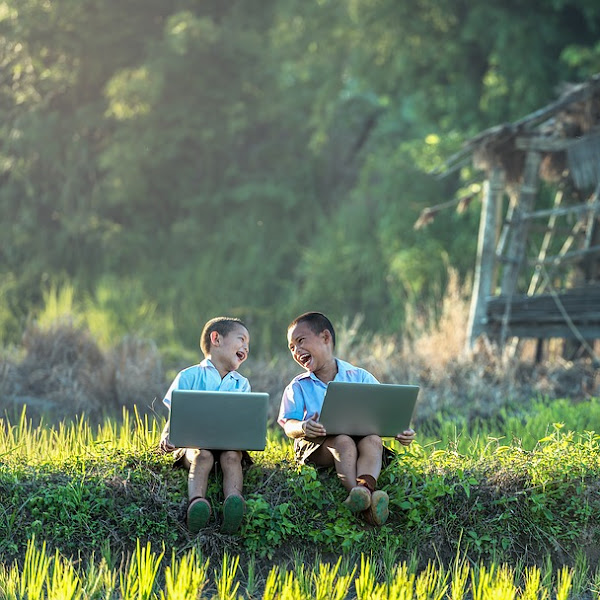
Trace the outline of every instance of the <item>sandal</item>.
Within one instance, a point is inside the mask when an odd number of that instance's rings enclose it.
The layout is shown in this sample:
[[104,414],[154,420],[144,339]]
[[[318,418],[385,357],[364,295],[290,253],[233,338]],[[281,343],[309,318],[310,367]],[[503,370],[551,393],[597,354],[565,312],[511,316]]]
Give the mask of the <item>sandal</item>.
[[230,535],[236,533],[240,527],[245,513],[245,501],[241,495],[231,494],[225,500],[223,506],[223,521],[221,529],[222,533],[228,534]]
[[363,486],[356,486],[351,489],[347,498],[342,503],[347,506],[350,511],[356,513],[362,512],[369,509],[372,501],[371,498],[371,494],[367,488]]
[[197,533],[207,525],[211,514],[211,509],[210,504],[206,498],[198,496],[189,499],[187,514],[187,525],[190,532],[194,534]]
[[380,526],[385,523],[389,515],[389,496],[385,491],[377,490],[371,496],[371,503],[369,508],[362,513],[363,516],[366,522],[374,526]]

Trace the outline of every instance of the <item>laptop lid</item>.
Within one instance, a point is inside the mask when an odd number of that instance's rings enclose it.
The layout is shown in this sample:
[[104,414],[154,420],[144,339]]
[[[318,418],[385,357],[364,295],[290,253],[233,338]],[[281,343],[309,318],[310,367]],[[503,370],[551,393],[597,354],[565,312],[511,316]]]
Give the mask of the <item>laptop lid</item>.
[[180,448],[202,448],[220,450],[264,450],[266,443],[268,399],[269,393],[255,393],[185,390],[173,390],[171,394],[170,423],[169,437],[172,444]]
[[420,386],[412,385],[380,384],[340,382],[333,381],[328,384],[319,422],[325,426],[328,435],[344,434],[360,436],[374,434],[384,437],[394,437],[410,427]]

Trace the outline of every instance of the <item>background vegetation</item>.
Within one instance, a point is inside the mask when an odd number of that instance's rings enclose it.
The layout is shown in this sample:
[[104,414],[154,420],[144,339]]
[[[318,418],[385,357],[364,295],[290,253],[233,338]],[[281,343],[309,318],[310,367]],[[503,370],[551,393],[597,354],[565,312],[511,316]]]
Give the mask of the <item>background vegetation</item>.
[[[589,362],[533,361],[527,344],[517,357],[501,356],[484,341],[468,356],[462,353],[478,217],[477,201],[417,231],[413,226],[423,208],[464,193],[477,199],[481,179],[469,166],[442,181],[427,174],[480,129],[519,117],[553,100],[561,81],[579,81],[600,70],[600,6],[596,0],[508,0],[492,5],[481,0],[304,0],[129,0],[0,0],[0,400],[3,410],[0,437],[0,591],[6,598],[139,598],[236,597],[238,584],[247,598],[413,598],[426,600],[598,596],[598,435],[600,373]],[[309,309],[325,310],[339,327],[338,355],[369,369],[384,382],[410,381],[423,386],[415,419],[419,441],[384,471],[380,481],[392,498],[392,517],[383,529],[372,530],[338,508],[341,490],[329,476],[292,464],[290,447],[276,427],[247,478],[248,518],[239,539],[219,534],[218,513],[207,531],[192,540],[184,527],[185,476],[154,450],[165,415],[159,400],[175,371],[198,360],[198,336],[204,320],[221,313],[243,317],[252,331],[252,353],[243,370],[255,389],[271,392],[273,420],[282,389],[297,370],[285,350],[284,328],[296,313]],[[209,491],[218,503],[218,482]]]
[[463,280],[472,269],[476,236],[477,202],[461,216],[453,214],[417,232],[412,228],[422,208],[450,198],[462,184],[477,195],[477,182],[467,168],[458,176],[441,182],[426,175],[467,138],[485,127],[519,117],[554,99],[560,81],[581,79],[600,69],[600,8],[594,0],[537,0],[494,4],[477,0],[402,2],[395,0],[308,1],[268,0],[178,0],[174,2],[102,0],[3,0],[0,4],[0,216],[0,336],[6,344],[18,343],[27,320],[39,312],[47,295],[68,287],[79,310],[95,312],[100,343],[133,333],[152,339],[168,357],[171,345],[195,348],[200,325],[215,314],[236,313],[252,326],[254,348],[269,355],[281,346],[281,332],[293,314],[311,307],[326,311],[336,320],[362,313],[364,331],[402,333],[411,307],[436,307],[445,289],[449,264]]

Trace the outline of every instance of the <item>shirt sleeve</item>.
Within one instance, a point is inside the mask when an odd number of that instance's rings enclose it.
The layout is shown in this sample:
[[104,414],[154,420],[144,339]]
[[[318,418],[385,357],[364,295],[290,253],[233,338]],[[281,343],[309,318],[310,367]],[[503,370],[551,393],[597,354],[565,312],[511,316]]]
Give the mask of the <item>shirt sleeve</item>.
[[362,383],[380,383],[374,375],[373,375],[368,371],[364,369],[361,369],[362,379]]
[[292,419],[303,420],[304,416],[304,403],[301,386],[291,383],[284,390],[282,397],[278,419],[278,423],[283,427],[288,419]]
[[179,389],[179,384],[181,377],[181,372],[176,375],[176,376],[165,395],[163,399],[163,404],[170,409],[171,405],[171,395],[173,390]]

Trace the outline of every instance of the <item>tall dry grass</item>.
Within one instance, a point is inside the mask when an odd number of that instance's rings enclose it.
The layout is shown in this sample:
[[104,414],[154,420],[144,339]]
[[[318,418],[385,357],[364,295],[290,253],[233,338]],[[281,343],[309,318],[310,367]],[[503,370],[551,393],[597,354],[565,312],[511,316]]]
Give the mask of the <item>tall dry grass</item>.
[[[543,361],[535,363],[532,341],[519,342],[517,353],[502,352],[485,338],[481,338],[470,352],[464,351],[470,296],[470,284],[461,282],[456,272],[450,271],[446,290],[440,306],[424,311],[410,310],[403,333],[372,334],[365,331],[361,314],[349,317],[336,324],[337,342],[336,355],[370,371],[383,383],[417,383],[421,389],[415,420],[417,424],[441,413],[486,418],[500,413],[505,406],[534,400],[540,397],[581,399],[600,395],[600,373],[588,360],[564,361],[552,346]],[[51,420],[67,418],[85,412],[92,420],[108,414],[119,416],[123,407],[164,414],[161,399],[170,382],[173,370],[187,365],[163,365],[160,352],[151,340],[127,336],[108,349],[101,347],[85,326],[61,313],[56,320],[27,326],[18,354],[0,356],[0,395],[4,408],[16,416],[27,403],[29,417],[44,414]],[[254,390],[269,392],[271,399],[269,417],[274,422],[284,387],[300,370],[282,344],[281,352],[268,359],[252,356],[242,367]]]
[[130,409],[137,407],[143,412],[149,411],[155,398],[159,398],[164,391],[164,375],[159,351],[152,341],[126,337],[109,350],[102,350],[85,326],[75,324],[70,318],[63,317],[45,327],[33,322],[25,329],[19,354],[0,357],[0,397],[4,410],[14,417],[20,413],[23,405],[27,405],[28,416],[32,418],[44,417],[51,422],[85,414],[92,420],[98,421],[107,415],[118,415],[124,406]]
[[504,352],[486,338],[481,336],[471,351],[465,351],[471,289],[469,282],[461,282],[456,272],[450,269],[447,287],[440,306],[425,312],[409,311],[403,335],[360,335],[361,317],[342,323],[339,333],[338,355],[371,371],[381,382],[419,384],[421,388],[416,414],[416,425],[442,412],[448,414],[460,414],[468,418],[485,418],[499,414],[504,407],[516,404],[522,405],[541,397],[583,399],[600,395],[600,373],[589,360],[564,361],[558,352],[559,346],[550,344],[546,359],[535,363],[534,340],[520,340],[515,353],[508,347]]

